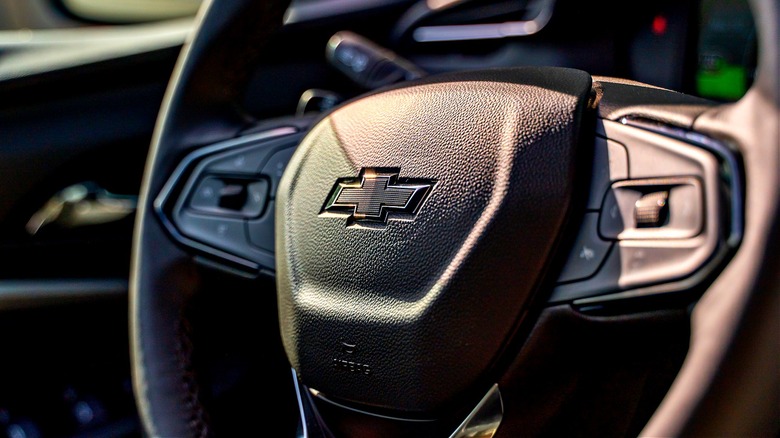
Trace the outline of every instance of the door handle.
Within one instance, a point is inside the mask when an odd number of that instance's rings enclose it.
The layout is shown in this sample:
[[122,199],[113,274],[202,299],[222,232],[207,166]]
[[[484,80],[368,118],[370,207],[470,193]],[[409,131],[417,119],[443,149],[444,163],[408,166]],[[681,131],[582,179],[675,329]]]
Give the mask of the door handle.
[[109,192],[93,182],[84,182],[67,187],[56,194],[50,199],[35,213],[31,217],[25,227],[27,232],[31,235],[36,235],[42,228],[53,225],[63,228],[74,228],[91,225],[102,224],[118,221],[134,213],[137,205],[137,196],[129,195],[118,195]]

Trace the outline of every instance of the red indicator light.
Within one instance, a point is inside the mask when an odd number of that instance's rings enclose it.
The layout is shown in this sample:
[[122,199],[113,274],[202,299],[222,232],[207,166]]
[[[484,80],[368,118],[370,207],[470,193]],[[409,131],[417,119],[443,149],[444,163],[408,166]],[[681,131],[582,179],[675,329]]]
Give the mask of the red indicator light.
[[667,30],[668,24],[667,18],[661,15],[656,15],[653,20],[651,28],[654,35],[660,36],[665,34]]

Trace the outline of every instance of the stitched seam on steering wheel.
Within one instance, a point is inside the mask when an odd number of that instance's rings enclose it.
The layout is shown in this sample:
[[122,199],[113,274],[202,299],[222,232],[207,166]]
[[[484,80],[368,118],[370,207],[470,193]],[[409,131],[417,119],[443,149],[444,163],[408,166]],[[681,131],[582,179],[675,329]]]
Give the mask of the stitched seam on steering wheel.
[[209,427],[207,415],[200,398],[200,391],[192,361],[193,346],[191,336],[191,328],[188,319],[182,317],[178,329],[178,341],[177,358],[181,373],[181,383],[183,387],[182,395],[185,408],[188,414],[187,424],[192,433],[191,436],[199,438],[204,438],[209,436]]

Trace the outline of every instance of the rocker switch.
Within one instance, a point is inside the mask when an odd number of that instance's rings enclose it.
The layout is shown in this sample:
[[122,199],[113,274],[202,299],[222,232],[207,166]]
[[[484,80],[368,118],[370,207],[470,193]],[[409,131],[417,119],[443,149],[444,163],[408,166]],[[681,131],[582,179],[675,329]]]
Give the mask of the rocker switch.
[[254,178],[238,178],[215,176],[207,176],[197,184],[190,197],[189,208],[201,214],[250,218],[259,217],[264,210],[269,196],[269,183],[267,178],[258,177]]
[[224,185],[219,193],[219,207],[226,210],[233,211],[240,211],[246,203],[247,195],[246,184],[229,183]]
[[636,228],[657,228],[665,225],[668,219],[668,205],[669,191],[657,191],[643,195],[640,199],[636,201],[634,209],[636,224]]

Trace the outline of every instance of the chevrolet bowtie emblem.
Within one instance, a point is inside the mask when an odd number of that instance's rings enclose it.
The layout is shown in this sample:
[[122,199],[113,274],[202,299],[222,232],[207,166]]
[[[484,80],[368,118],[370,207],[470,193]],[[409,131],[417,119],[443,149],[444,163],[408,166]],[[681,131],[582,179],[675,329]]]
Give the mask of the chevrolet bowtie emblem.
[[419,210],[436,182],[432,180],[420,179],[398,178],[400,169],[384,168],[363,168],[357,178],[341,178],[337,180],[327,199],[322,211],[323,215],[335,215],[348,217],[347,226],[359,222],[387,224],[388,217],[402,219],[412,219]]

